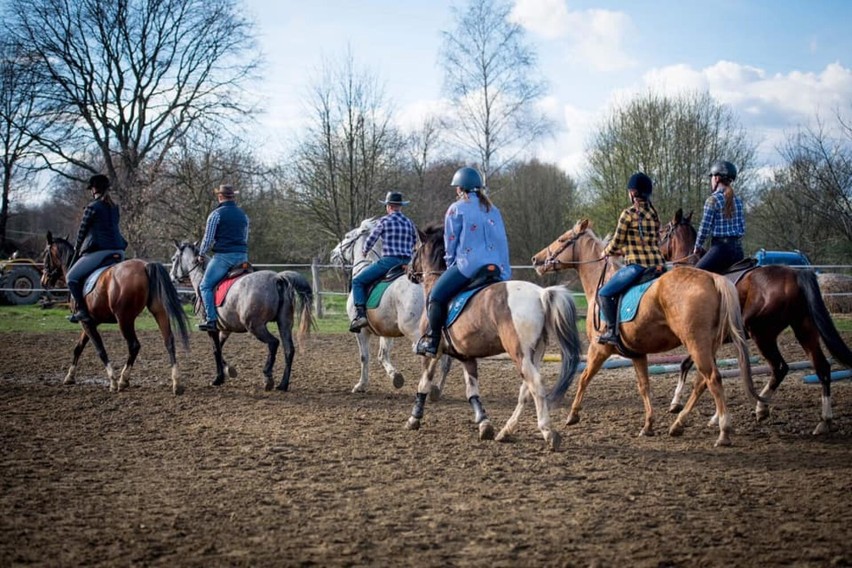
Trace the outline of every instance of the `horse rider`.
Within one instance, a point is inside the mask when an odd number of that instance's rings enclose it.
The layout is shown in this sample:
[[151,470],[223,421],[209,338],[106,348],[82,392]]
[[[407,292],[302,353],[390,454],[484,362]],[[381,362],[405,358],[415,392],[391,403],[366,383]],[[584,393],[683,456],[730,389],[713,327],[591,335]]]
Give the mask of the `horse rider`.
[[104,263],[106,259],[117,256],[122,261],[125,257],[125,249],[129,245],[119,230],[120,213],[118,205],[112,200],[110,193],[110,180],[106,175],[98,174],[90,177],[86,188],[92,191],[93,200],[86,206],[77,235],[73,256],[76,260],[66,274],[67,285],[77,311],[67,318],[74,323],[92,321],[83,295],[83,288],[86,278]]
[[232,185],[222,184],[215,191],[219,205],[207,217],[205,232],[198,253],[197,263],[203,264],[205,255],[212,250],[214,254],[206,268],[199,288],[206,318],[197,326],[201,331],[217,331],[217,315],[214,296],[215,287],[227,274],[233,268],[248,261],[249,218],[241,208],[236,204],[235,197],[238,192]]
[[[711,166],[709,173],[712,193],[705,201],[702,219],[695,242],[694,255],[703,255],[695,266],[716,273],[724,273],[730,266],[744,258],[742,240],[745,230],[744,208],[741,198],[735,194],[732,185],[737,176],[737,168],[729,161],[716,161]],[[703,245],[708,235],[711,239],[711,248],[704,253]]]
[[653,187],[652,181],[645,173],[637,172],[630,177],[626,186],[632,205],[621,212],[614,235],[602,253],[607,257],[614,254],[624,254],[626,264],[619,269],[598,291],[598,302],[606,320],[606,330],[598,338],[598,343],[618,345],[616,329],[618,296],[640,278],[650,268],[661,274],[665,271],[665,261],[659,246],[659,237],[660,223],[659,216],[650,199]]
[[352,294],[356,312],[348,330],[356,334],[368,324],[366,313],[367,292],[371,284],[380,279],[392,269],[409,263],[417,240],[417,231],[413,222],[402,213],[402,207],[408,205],[409,201],[404,201],[402,192],[389,191],[383,203],[387,213],[379,221],[363,244],[362,254],[366,257],[378,239],[382,238],[382,256],[375,262],[358,273],[352,280]]
[[432,358],[436,357],[448,304],[455,295],[466,287],[485,270],[496,268],[495,279],[503,281],[510,279],[511,270],[507,235],[501,213],[486,194],[481,174],[475,168],[463,167],[455,172],[450,185],[455,189],[457,200],[449,206],[444,219],[444,239],[447,270],[439,277],[430,292],[427,302],[428,329],[415,348],[416,353]]

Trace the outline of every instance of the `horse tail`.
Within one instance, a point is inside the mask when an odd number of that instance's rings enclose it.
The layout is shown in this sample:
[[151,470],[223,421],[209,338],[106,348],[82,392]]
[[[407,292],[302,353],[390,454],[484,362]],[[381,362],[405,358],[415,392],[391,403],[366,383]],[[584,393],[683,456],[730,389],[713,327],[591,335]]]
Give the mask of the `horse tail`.
[[815,272],[808,270],[796,270],[796,276],[798,285],[805,297],[809,312],[826,347],[833,357],[846,367],[852,367],[852,352],[842,339],[824,302]]
[[165,268],[159,262],[148,262],[145,267],[149,282],[149,291],[148,308],[154,302],[160,302],[164,307],[170,320],[177,327],[184,348],[189,349],[188,319],[183,309],[180,298]]
[[572,383],[578,369],[580,360],[580,338],[576,323],[576,307],[570,291],[563,286],[552,286],[542,290],[541,301],[545,316],[545,331],[546,337],[556,337],[561,353],[561,367],[559,379],[547,397],[547,403],[552,409],[559,406]]
[[754,385],[742,313],[738,293],[734,284],[724,276],[713,274],[715,286],[720,295],[720,328],[718,340],[714,350],[718,348],[726,338],[729,338],[736,348],[741,380],[746,390],[752,399],[769,405],[768,400],[759,395]]
[[298,338],[301,341],[310,334],[311,329],[315,327],[316,323],[313,314],[313,290],[309,282],[300,273],[293,271],[283,271],[278,273],[279,295],[281,299],[289,301],[290,305],[295,306],[298,302],[298,309],[300,324],[298,331]]

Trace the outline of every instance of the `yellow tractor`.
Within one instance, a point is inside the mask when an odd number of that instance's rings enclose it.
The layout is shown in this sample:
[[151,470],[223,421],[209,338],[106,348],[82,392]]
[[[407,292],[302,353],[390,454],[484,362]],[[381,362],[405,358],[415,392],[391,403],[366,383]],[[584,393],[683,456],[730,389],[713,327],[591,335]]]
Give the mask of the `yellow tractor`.
[[34,304],[38,301],[43,292],[40,280],[41,276],[41,265],[32,259],[24,258],[17,258],[14,254],[12,259],[0,261],[0,301],[7,304],[20,305]]

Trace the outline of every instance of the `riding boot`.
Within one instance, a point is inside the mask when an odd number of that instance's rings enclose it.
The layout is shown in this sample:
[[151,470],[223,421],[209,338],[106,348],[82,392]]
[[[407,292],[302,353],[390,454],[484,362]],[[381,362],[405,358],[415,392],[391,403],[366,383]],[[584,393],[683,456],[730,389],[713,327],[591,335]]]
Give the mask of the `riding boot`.
[[88,311],[82,289],[82,285],[76,282],[69,282],[68,287],[71,297],[73,298],[76,310],[72,315],[68,316],[68,320],[73,323],[87,322],[91,321],[91,317]]
[[349,331],[355,333],[359,333],[362,328],[368,325],[368,322],[366,314],[366,307],[363,305],[356,305],[356,315],[352,320],[349,327]]
[[427,309],[427,318],[429,323],[429,327],[426,333],[419,340],[415,348],[415,354],[422,355],[431,358],[435,358],[441,341],[441,329],[446,318],[444,306],[437,302],[429,302]]
[[616,331],[617,321],[617,298],[604,296],[598,296],[598,302],[600,307],[606,320],[606,330],[598,338],[598,343],[607,344],[618,345],[619,341]]

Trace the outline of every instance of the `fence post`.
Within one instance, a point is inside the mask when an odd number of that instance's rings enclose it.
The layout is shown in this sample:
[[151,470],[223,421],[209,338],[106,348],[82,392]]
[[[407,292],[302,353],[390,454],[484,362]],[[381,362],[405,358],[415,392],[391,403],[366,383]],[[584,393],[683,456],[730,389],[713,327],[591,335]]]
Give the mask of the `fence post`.
[[313,283],[314,295],[314,309],[315,313],[318,318],[323,318],[323,313],[322,290],[321,281],[319,273],[319,257],[313,257],[311,263],[311,271]]

